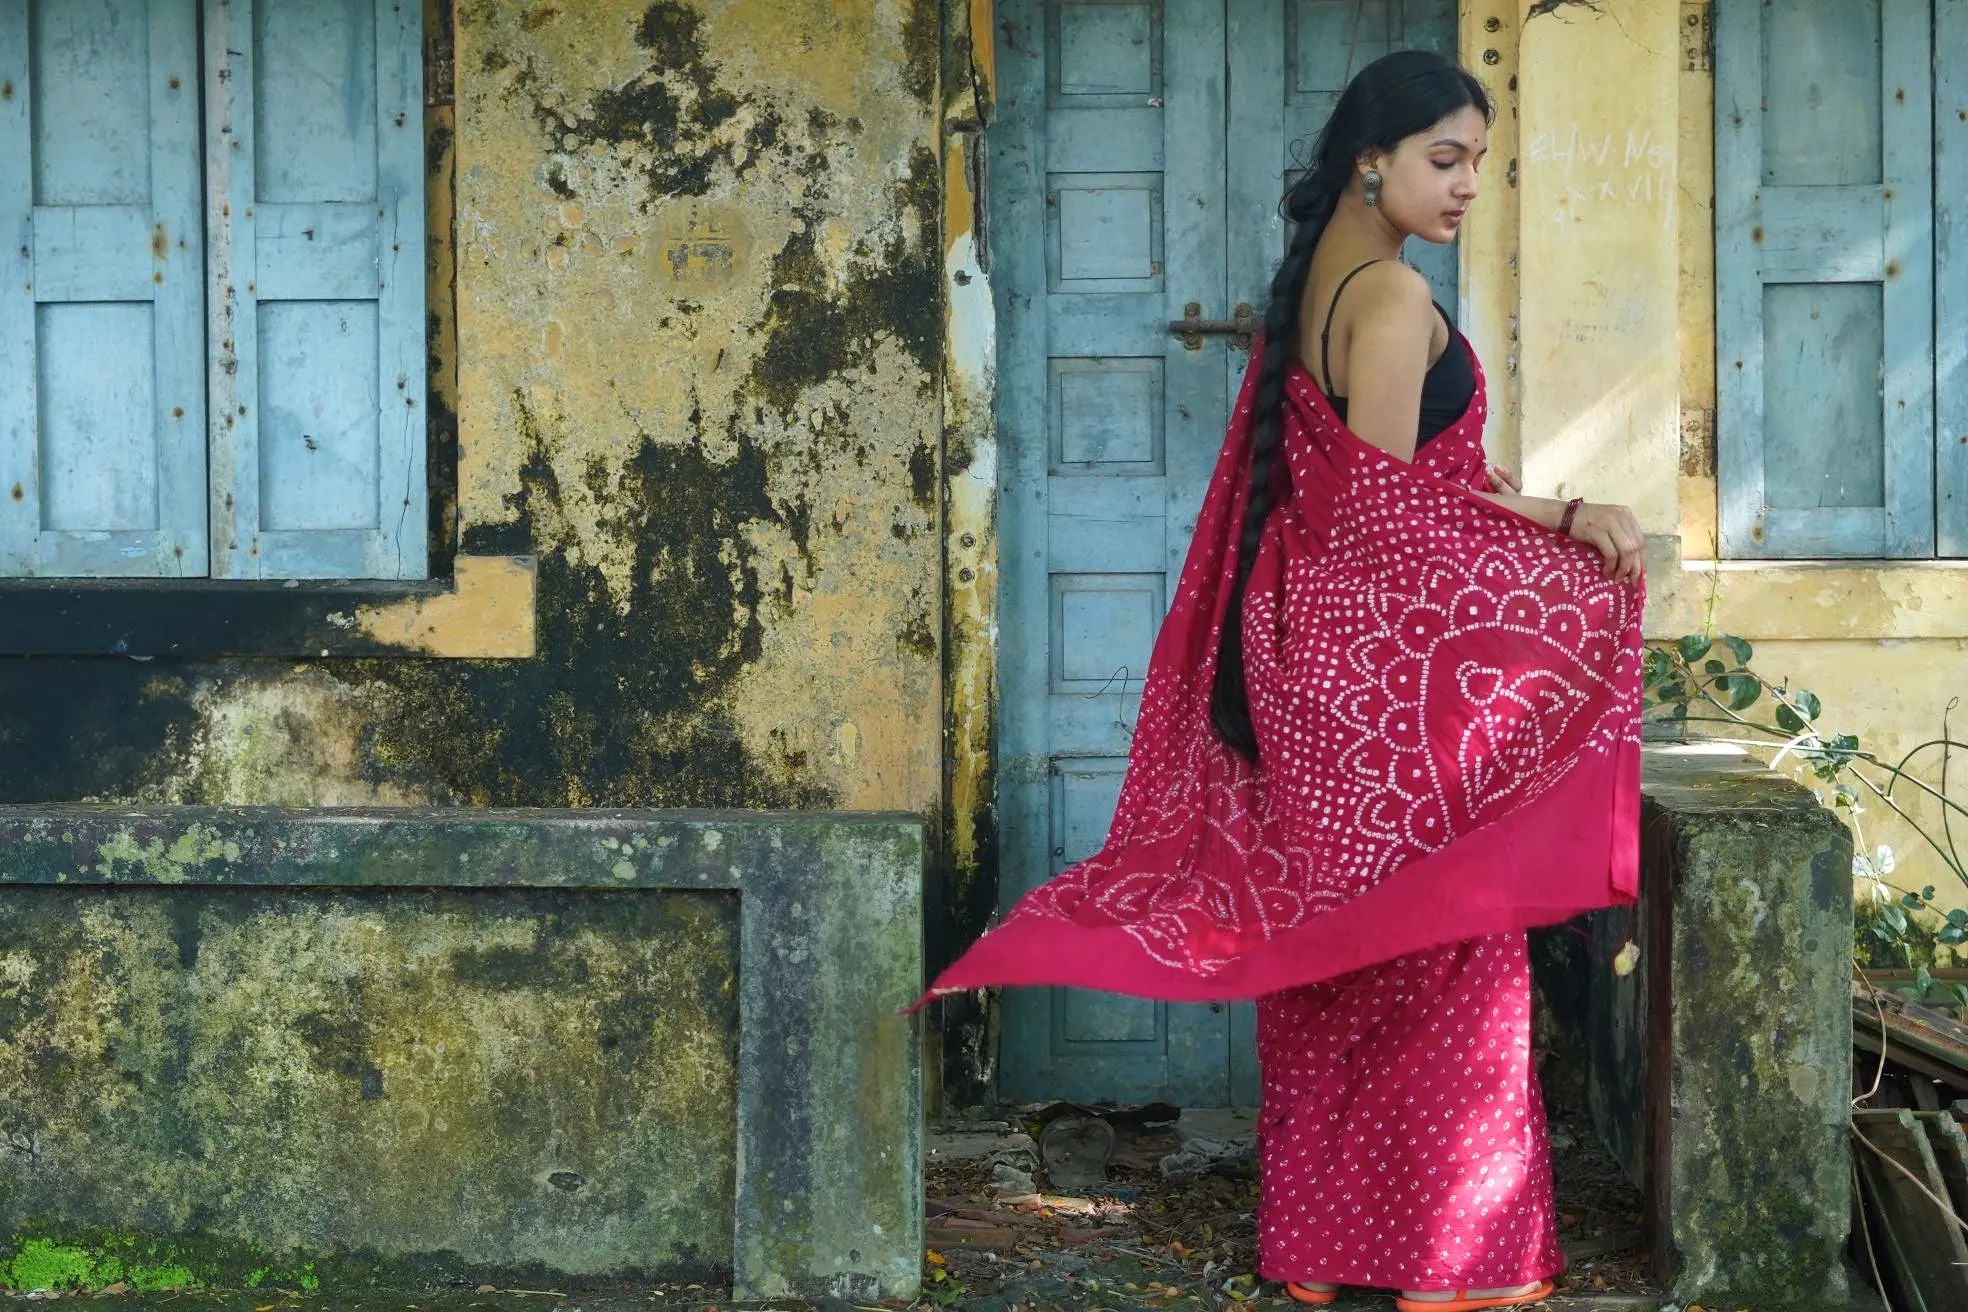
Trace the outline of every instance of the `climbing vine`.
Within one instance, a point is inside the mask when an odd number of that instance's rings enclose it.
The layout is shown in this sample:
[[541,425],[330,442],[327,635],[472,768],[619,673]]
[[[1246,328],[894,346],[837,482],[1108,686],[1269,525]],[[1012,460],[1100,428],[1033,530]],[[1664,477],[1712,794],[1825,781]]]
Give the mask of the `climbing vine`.
[[[1867,891],[1857,921],[1859,956],[1872,962],[1914,969],[1914,984],[1900,991],[1918,1001],[1937,996],[1968,1012],[1968,983],[1938,984],[1914,952],[1925,935],[1950,948],[1968,941],[1968,910],[1937,911],[1934,885],[1912,889],[1893,882],[1897,861],[1890,846],[1867,844],[1864,818],[1874,805],[1894,814],[1968,891],[1968,872],[1952,826],[1968,817],[1968,806],[1950,794],[1951,755],[1968,743],[1953,739],[1946,714],[1939,734],[1891,760],[1868,749],[1856,734],[1833,732],[1824,722],[1824,707],[1813,692],[1766,678],[1752,667],[1753,649],[1749,642],[1711,627],[1647,649],[1643,669],[1647,718],[1700,736],[1705,741],[1727,743],[1767,755],[1774,769],[1793,761],[1819,783],[1818,796],[1846,820],[1854,837],[1853,875]],[[1915,770],[1931,770],[1938,761],[1938,783],[1930,782]],[[1914,805],[1939,813],[1939,821],[1915,814]]]

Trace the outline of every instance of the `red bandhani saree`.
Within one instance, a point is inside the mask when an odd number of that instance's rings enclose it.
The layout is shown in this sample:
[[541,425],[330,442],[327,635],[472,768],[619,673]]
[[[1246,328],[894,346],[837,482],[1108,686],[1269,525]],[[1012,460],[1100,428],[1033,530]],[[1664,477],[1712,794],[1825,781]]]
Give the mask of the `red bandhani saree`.
[[1633,898],[1637,891],[1641,587],[1605,580],[1597,552],[1484,498],[1482,373],[1465,415],[1403,462],[1350,433],[1306,371],[1292,365],[1281,418],[1280,504],[1266,526],[1246,590],[1241,641],[1262,769],[1251,766],[1214,736],[1208,713],[1219,627],[1236,577],[1239,528],[1247,493],[1254,351],[1170,611],[1155,644],[1123,788],[1104,849],[1025,896],[1005,919],[935,981],[932,993],[995,985],[1073,985],[1176,1001],[1267,995],[1482,936],[1504,935]]

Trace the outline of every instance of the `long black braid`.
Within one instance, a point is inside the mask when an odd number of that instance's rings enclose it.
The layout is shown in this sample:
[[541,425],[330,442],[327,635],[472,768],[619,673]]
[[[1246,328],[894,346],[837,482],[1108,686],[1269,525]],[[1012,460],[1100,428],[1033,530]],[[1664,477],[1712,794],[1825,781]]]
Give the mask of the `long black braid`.
[[1315,147],[1313,168],[1286,193],[1280,211],[1296,228],[1272,279],[1260,342],[1262,353],[1252,406],[1250,490],[1239,536],[1236,579],[1221,629],[1210,706],[1212,725],[1226,744],[1255,763],[1259,755],[1246,689],[1242,639],[1242,602],[1265,524],[1276,503],[1276,463],[1280,444],[1285,379],[1298,347],[1302,301],[1318,241],[1332,217],[1361,157],[1375,151],[1391,153],[1400,141],[1465,108],[1475,107],[1488,119],[1493,113],[1486,93],[1473,76],[1433,52],[1401,51],[1384,56],[1361,70],[1343,92]]

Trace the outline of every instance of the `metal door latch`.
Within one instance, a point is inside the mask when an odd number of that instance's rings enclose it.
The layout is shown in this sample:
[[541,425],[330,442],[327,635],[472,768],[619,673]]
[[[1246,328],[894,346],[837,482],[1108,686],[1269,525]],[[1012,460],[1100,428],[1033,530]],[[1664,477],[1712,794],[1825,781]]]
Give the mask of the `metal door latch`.
[[1253,310],[1249,304],[1240,302],[1235,306],[1232,320],[1207,320],[1202,318],[1202,308],[1199,302],[1188,302],[1184,308],[1184,318],[1169,322],[1170,331],[1181,338],[1186,349],[1197,352],[1202,348],[1204,335],[1229,335],[1232,349],[1243,351],[1250,348],[1256,325]]

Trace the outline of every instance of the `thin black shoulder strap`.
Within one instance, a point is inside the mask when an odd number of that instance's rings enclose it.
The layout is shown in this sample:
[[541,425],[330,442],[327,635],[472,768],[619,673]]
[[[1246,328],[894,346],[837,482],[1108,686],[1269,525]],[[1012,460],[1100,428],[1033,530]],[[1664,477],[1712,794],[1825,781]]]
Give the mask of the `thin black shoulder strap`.
[[1321,371],[1325,390],[1330,397],[1333,392],[1329,361],[1329,341],[1330,331],[1338,302],[1346,287],[1357,274],[1373,264],[1383,261],[1376,259],[1365,262],[1348,273],[1341,281],[1332,298],[1321,334]]

